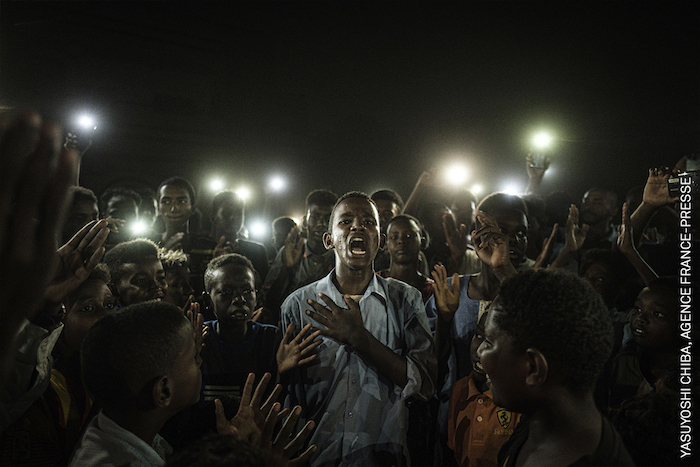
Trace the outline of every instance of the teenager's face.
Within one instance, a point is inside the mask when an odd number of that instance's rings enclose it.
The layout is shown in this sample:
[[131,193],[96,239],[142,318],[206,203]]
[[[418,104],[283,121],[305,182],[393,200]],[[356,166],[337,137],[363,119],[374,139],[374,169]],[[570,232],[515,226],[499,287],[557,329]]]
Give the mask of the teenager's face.
[[488,313],[484,313],[479,320],[475,329],[470,346],[470,356],[475,377],[478,381],[485,381],[487,377],[477,352],[482,342],[484,341],[485,325]]
[[132,221],[138,219],[138,207],[135,201],[131,198],[119,195],[111,197],[107,204],[106,210],[103,214],[103,217],[108,218],[123,219],[121,220]]
[[306,222],[307,238],[312,241],[321,244],[323,241],[323,236],[327,229],[333,206],[331,205],[326,205],[310,204],[306,214]]
[[618,293],[618,289],[616,284],[619,279],[614,276],[607,265],[599,262],[595,262],[590,265],[583,274],[583,276],[601,296],[608,308],[613,308]]
[[190,219],[193,209],[188,191],[183,187],[176,185],[166,185],[160,188],[159,197],[159,212],[166,226],[179,227],[183,226]]
[[395,217],[400,214],[400,207],[394,202],[390,200],[381,199],[379,200],[375,200],[379,214],[380,224],[380,228],[382,233],[386,233],[390,221]]
[[254,274],[249,268],[233,264],[229,264],[215,270],[211,284],[210,296],[213,304],[215,314],[221,323],[225,325],[242,326],[250,319],[256,307],[257,299]]
[[509,240],[510,259],[513,265],[517,266],[524,261],[527,248],[527,241],[528,223],[526,215],[520,211],[512,209],[506,210],[497,210],[492,215],[497,222],[501,232],[507,236]]
[[610,222],[615,210],[609,195],[604,192],[595,190],[590,190],[584,194],[579,212],[580,224],[586,224],[593,225]]
[[78,351],[89,329],[103,316],[114,311],[116,301],[106,283],[99,279],[88,279],[74,292],[68,298],[66,305],[66,313],[63,319],[64,327],[61,337],[71,350]]
[[674,343],[674,334],[676,330],[676,322],[673,318],[677,313],[676,303],[673,296],[646,288],[638,295],[630,322],[634,340],[639,346],[652,350],[672,350]]
[[167,286],[165,279],[165,274],[160,260],[156,257],[148,257],[138,263],[127,263],[121,266],[124,273],[118,284],[116,284],[119,301],[122,306],[126,306],[151,300],[161,300],[164,296],[164,291]]
[[74,203],[70,207],[65,220],[62,233],[64,242],[66,242],[83,227],[90,222],[97,219],[99,214],[97,203],[86,200],[85,200]]
[[215,231],[216,241],[220,236],[225,236],[228,241],[232,241],[236,239],[243,226],[244,220],[244,206],[231,200],[226,200],[219,206],[213,216],[213,222]]
[[336,258],[336,264],[351,270],[360,270],[368,268],[372,268],[372,264],[382,242],[382,237],[380,233],[378,213],[374,205],[368,200],[361,198],[347,198],[336,207],[332,214],[332,233],[327,233],[324,238],[326,246],[335,250]]
[[170,381],[172,385],[172,393],[171,408],[176,412],[195,404],[199,401],[200,397],[201,383],[201,368],[202,360],[200,355],[201,347],[197,348],[193,329],[189,322],[184,322],[178,340],[181,344],[183,349],[181,353],[173,364],[169,372]]
[[397,264],[408,264],[417,266],[421,245],[421,236],[420,229],[413,220],[399,219],[390,223],[387,234],[386,247],[391,258],[391,262]]
[[471,232],[475,219],[476,211],[475,202],[470,199],[460,198],[452,203],[451,209],[456,221],[458,228],[462,223],[467,227],[467,232]]
[[190,270],[186,267],[178,267],[167,271],[165,279],[167,286],[163,300],[164,301],[175,305],[181,308],[185,306],[189,297],[193,293],[193,289],[190,284]]
[[516,353],[513,348],[512,337],[507,334],[494,323],[493,318],[500,311],[498,306],[492,306],[486,319],[483,340],[477,350],[477,356],[484,370],[488,375],[491,381],[491,389],[494,403],[500,407],[515,411],[522,411],[519,400],[523,390],[526,376],[523,372],[524,367],[523,356]]

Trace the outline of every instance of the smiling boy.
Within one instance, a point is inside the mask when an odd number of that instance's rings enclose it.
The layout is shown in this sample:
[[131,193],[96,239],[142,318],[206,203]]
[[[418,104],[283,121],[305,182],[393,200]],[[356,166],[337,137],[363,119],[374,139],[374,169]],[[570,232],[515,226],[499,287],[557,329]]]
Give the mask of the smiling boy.
[[335,253],[335,268],[328,276],[293,293],[284,303],[282,309],[283,327],[293,323],[298,330],[309,324],[320,328],[321,342],[316,352],[316,360],[293,371],[290,376],[288,402],[292,405],[299,403],[305,410],[301,417],[317,422],[317,428],[310,442],[317,444],[318,448],[311,461],[311,465],[408,465],[406,438],[408,411],[405,399],[416,397],[426,400],[433,395],[436,365],[433,344],[420,293],[414,288],[393,279],[384,279],[374,274],[373,261],[384,240],[379,228],[379,216],[375,203],[364,193],[350,192],[339,199],[332,211],[328,230],[323,237],[325,247]]

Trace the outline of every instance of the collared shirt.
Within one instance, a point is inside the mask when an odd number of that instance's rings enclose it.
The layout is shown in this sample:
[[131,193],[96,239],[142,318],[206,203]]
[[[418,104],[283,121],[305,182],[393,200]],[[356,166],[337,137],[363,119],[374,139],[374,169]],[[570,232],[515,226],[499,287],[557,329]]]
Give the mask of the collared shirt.
[[[383,465],[405,465],[407,461],[406,433],[408,422],[407,398],[416,397],[426,400],[433,395],[436,369],[436,359],[433,342],[419,291],[403,282],[374,275],[359,302],[365,328],[377,339],[397,354],[406,357],[408,382],[403,389],[393,383],[373,366],[353,347],[324,336],[319,337],[323,342],[316,350],[317,358],[309,364],[294,370],[290,376],[290,391],[287,401],[288,406],[299,404],[305,409],[301,416],[306,420],[314,420],[317,425],[309,443],[319,446],[310,462],[314,466],[343,464],[360,466]],[[318,292],[323,293],[342,309],[348,307],[333,281],[336,271],[332,271],[328,276],[293,293],[282,305],[282,325],[284,330],[292,322],[299,331],[307,322],[318,328],[320,324],[306,315],[308,299],[318,300]]]
[[448,445],[454,452],[460,466],[497,466],[497,456],[500,448],[510,437],[520,419],[521,414],[515,413],[499,407],[493,403],[491,391],[479,392],[472,372],[469,376],[458,381],[454,386],[449,405],[448,434]]
[[90,465],[108,466],[156,467],[165,465],[165,456],[172,453],[172,448],[160,435],[156,434],[151,446],[131,432],[123,428],[106,415],[101,410],[96,417],[89,423],[69,465],[71,467]]

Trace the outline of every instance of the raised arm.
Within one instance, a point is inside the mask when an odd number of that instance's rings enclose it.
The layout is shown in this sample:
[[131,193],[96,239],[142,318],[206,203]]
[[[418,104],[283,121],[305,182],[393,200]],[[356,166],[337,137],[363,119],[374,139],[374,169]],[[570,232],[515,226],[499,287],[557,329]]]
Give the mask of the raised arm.
[[672,174],[672,171],[666,167],[649,169],[649,174],[643,192],[642,202],[630,217],[630,225],[632,229],[634,246],[639,244],[642,234],[646,226],[653,215],[660,207],[678,201],[679,197],[671,197],[668,190],[668,180]]
[[646,263],[637,250],[632,239],[633,235],[627,203],[624,203],[622,210],[622,223],[618,232],[617,240],[616,244],[618,249],[633,266],[643,280],[646,285],[659,277],[651,267]]

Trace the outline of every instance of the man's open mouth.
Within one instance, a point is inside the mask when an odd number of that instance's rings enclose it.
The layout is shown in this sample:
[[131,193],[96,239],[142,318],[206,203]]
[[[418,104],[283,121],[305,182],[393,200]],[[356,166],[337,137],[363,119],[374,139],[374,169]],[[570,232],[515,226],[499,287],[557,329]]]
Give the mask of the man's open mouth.
[[357,256],[362,256],[366,255],[367,251],[366,243],[364,239],[359,237],[353,237],[350,242],[350,251],[352,255]]

